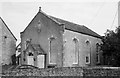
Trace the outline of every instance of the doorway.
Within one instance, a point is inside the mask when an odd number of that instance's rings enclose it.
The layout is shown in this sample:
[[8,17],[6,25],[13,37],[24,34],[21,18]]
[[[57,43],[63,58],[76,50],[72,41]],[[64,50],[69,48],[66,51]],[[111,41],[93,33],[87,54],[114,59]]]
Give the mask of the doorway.
[[27,64],[29,65],[33,65],[34,67],[34,57],[32,53],[29,53],[27,57]]
[[37,56],[37,67],[41,68],[45,68],[45,55],[40,54],[40,55]]

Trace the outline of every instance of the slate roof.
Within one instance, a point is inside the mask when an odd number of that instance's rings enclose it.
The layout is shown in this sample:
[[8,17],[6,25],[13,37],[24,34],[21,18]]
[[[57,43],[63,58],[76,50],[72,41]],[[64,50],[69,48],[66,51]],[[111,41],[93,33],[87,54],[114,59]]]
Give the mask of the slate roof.
[[57,18],[56,17],[50,16],[51,18],[59,22],[64,24],[65,25],[65,29],[69,30],[80,33],[91,36],[99,38],[101,38],[101,36],[95,32],[83,25],[79,25],[68,21]]
[[[99,38],[102,38],[100,35],[90,29],[83,25],[79,25],[65,20],[58,18],[48,15],[41,10],[39,10],[39,11],[32,20],[29,24],[36,18],[39,13],[43,14],[44,15],[49,19],[61,26],[62,25],[64,24],[65,25],[65,29],[69,30],[80,33],[91,36]],[[23,32],[26,30],[29,25],[28,25]],[[21,33],[22,33],[22,32],[21,31]]]
[[44,51],[39,44],[32,44],[32,48],[33,47],[35,51],[44,52]]
[[17,42],[17,39],[16,38],[8,27],[1,17],[0,18],[1,20],[6,27],[15,39]]
[[40,44],[29,44],[27,48],[26,47],[26,51],[30,45],[32,47],[34,51],[38,52],[38,54],[45,54],[44,50],[41,48]]

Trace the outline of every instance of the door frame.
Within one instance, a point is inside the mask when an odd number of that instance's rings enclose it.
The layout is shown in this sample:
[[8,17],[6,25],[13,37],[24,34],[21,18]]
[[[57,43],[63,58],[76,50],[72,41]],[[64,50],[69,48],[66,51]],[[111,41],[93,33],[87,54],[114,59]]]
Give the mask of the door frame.
[[[45,64],[47,64],[46,61],[47,63],[46,54],[39,54],[36,56],[40,55],[44,55],[44,67],[45,69],[47,65]],[[38,58],[37,59],[38,61]]]
[[34,62],[34,56],[27,56],[27,61],[27,65],[31,65],[32,64],[28,64],[28,60],[29,58],[28,57],[32,57],[33,65],[34,66],[35,65]]

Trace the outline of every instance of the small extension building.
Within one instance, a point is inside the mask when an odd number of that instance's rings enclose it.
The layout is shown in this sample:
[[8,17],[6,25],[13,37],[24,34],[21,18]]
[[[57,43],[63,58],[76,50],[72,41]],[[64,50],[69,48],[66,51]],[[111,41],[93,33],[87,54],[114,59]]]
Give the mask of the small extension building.
[[76,24],[51,16],[48,15],[43,12],[40,7],[39,11],[32,20],[29,24],[21,34],[21,64],[26,64],[36,66],[40,68],[59,67],[70,67],[89,66],[93,66],[100,65],[102,62],[101,58],[102,58],[101,54],[102,52],[100,49],[100,44],[102,43],[101,38],[102,37],[90,29],[85,26]]

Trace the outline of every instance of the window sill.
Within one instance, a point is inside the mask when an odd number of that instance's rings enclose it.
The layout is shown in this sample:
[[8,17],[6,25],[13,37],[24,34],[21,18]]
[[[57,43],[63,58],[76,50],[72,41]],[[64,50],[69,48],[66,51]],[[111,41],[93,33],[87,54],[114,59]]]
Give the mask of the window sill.
[[57,65],[56,64],[52,65],[54,64],[50,64],[46,67],[49,68],[55,68]]
[[48,63],[51,65],[55,65],[57,63]]
[[76,65],[77,64],[79,63],[72,63]]
[[87,65],[91,64],[90,63],[89,61],[88,63],[84,63]]
[[97,62],[96,65],[100,65],[100,62]]

